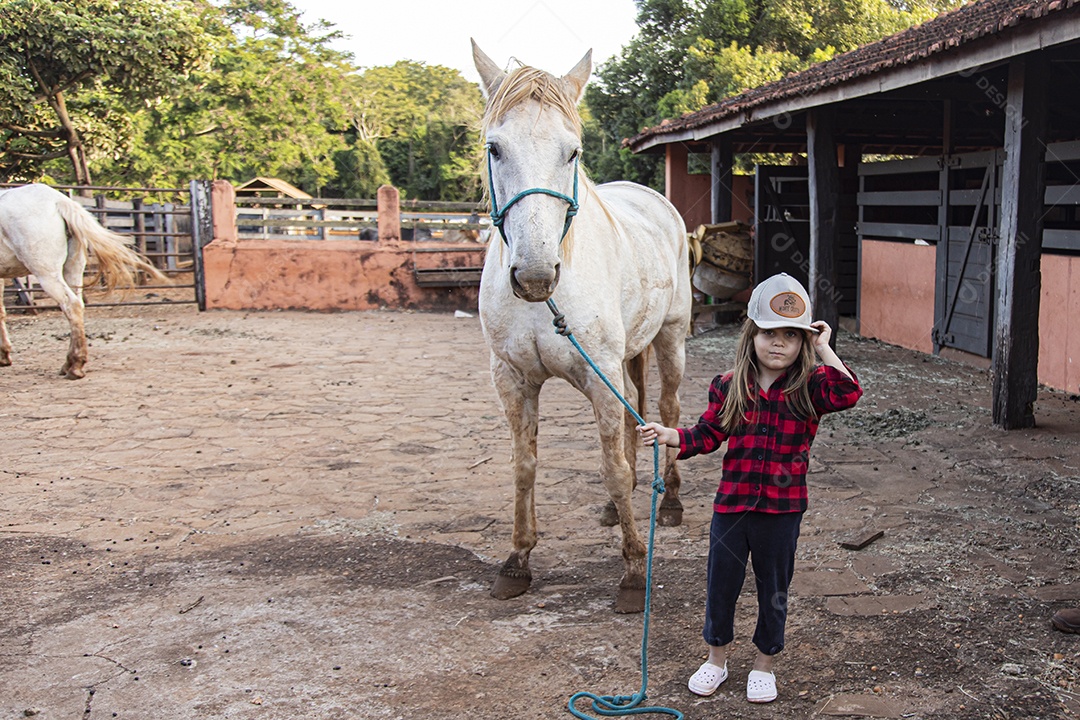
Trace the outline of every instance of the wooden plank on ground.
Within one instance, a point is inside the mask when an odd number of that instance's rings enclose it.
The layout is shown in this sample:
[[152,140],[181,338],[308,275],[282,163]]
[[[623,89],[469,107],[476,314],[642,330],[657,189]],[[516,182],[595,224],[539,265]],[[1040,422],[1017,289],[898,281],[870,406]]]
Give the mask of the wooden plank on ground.
[[867,530],[839,543],[842,548],[855,551],[861,550],[880,538],[884,536],[884,531],[878,530]]

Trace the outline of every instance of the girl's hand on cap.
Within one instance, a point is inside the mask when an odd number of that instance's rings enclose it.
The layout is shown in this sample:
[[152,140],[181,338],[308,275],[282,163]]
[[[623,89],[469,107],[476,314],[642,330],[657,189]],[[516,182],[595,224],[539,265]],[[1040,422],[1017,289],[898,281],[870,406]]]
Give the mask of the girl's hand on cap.
[[818,333],[813,337],[814,346],[819,349],[828,346],[832,331],[829,325],[824,321],[819,320],[811,323],[811,327],[815,329]]

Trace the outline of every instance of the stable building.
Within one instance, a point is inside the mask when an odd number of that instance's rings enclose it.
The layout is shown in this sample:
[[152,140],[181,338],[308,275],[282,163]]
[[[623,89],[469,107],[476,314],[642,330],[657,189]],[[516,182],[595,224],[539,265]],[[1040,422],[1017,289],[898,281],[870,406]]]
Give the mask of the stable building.
[[[801,279],[810,291],[816,316],[836,327],[842,318],[860,334],[923,352],[964,357],[988,364],[993,372],[993,421],[1005,429],[1033,426],[1038,384],[1080,393],[1080,0],[981,0],[907,30],[653,128],[623,141],[633,151],[666,154],[668,196],[691,226],[748,217],[754,228],[754,281],[783,270]],[[773,152],[805,154],[805,165],[758,166],[751,183],[731,172],[735,155]],[[704,175],[687,172],[696,153],[706,158]]]

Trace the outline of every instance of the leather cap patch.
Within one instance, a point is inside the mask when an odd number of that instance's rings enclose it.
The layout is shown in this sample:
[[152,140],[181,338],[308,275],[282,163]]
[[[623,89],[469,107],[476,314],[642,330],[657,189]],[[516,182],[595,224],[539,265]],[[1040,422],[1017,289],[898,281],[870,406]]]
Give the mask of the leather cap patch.
[[770,307],[776,314],[786,318],[797,318],[803,315],[806,310],[805,302],[795,292],[784,292],[773,297],[770,302]]

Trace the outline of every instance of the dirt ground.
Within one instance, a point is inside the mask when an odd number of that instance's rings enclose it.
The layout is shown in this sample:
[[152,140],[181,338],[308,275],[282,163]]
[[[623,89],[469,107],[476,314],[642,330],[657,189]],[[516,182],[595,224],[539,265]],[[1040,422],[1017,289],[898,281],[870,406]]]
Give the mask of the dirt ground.
[[[543,392],[537,501],[542,539],[533,554],[534,588],[513,601],[494,601],[487,591],[509,549],[512,524],[508,432],[492,387],[478,319],[441,313],[199,313],[190,306],[90,309],[91,358],[85,381],[61,379],[67,325],[57,314],[10,318],[15,366],[0,369],[0,718],[187,718],[472,720],[567,718],[566,702],[575,691],[628,695],[641,689],[642,616],[611,612],[621,568],[618,531],[596,522],[603,500],[591,410],[566,384],[551,382]],[[684,686],[702,657],[701,627],[710,504],[719,476],[720,454],[684,462],[684,525],[657,529],[647,666],[648,704],[677,708],[688,718],[799,718],[846,715],[921,718],[1066,718],[1080,712],[1080,637],[1051,630],[1053,611],[1080,603],[1080,404],[1077,397],[1044,390],[1036,407],[1039,428],[1005,433],[991,426],[988,372],[841,333],[837,349],[864,381],[865,396],[856,410],[826,418],[816,441],[786,648],[777,664],[780,698],[768,707],[745,702],[754,614],[752,580],[743,591],[732,677],[713,698],[696,698]],[[691,339],[682,420],[692,423],[703,409],[709,380],[732,361],[733,325]],[[650,489],[646,482],[635,495],[639,521],[647,529]],[[876,531],[885,534],[860,551],[839,544]],[[651,474],[651,454],[640,453],[641,477]]]

